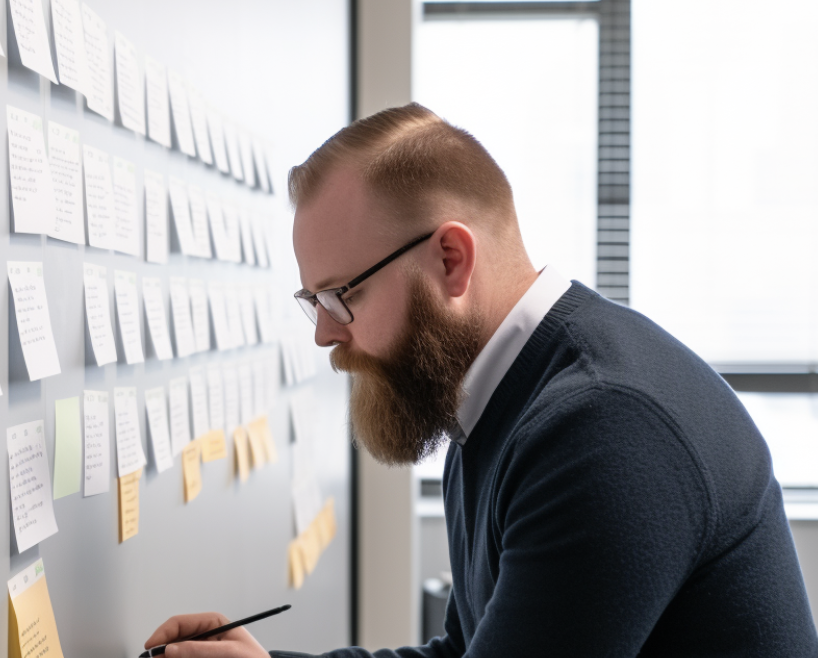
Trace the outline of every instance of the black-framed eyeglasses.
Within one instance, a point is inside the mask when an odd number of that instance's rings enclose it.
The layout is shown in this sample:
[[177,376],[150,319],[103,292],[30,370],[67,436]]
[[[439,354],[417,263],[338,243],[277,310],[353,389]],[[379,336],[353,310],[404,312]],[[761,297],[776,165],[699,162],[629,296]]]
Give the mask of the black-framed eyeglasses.
[[328,289],[313,293],[305,289],[300,290],[293,295],[307,316],[313,323],[317,325],[317,305],[320,304],[335,321],[341,324],[348,324],[352,322],[354,317],[342,297],[347,292],[417,245],[431,237],[435,232],[431,232],[415,239],[397,250],[342,287]]

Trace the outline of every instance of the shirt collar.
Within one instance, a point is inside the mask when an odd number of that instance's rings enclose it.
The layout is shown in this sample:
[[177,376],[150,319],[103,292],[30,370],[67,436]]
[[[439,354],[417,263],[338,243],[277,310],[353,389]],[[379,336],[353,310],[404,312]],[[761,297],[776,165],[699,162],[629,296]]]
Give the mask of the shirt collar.
[[464,379],[465,398],[457,411],[458,427],[454,428],[450,438],[463,445],[473,430],[495,390],[543,318],[556,302],[571,287],[571,282],[563,277],[553,266],[546,266],[536,280],[512,309],[475,359]]

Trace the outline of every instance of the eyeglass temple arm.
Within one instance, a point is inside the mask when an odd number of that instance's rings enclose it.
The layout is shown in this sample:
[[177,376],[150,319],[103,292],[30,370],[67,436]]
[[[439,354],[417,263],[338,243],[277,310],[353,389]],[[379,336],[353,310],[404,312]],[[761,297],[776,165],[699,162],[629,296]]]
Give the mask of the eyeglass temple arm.
[[353,288],[372,275],[390,263],[415,246],[431,237],[435,234],[433,232],[422,236],[412,241],[369,269],[348,283],[345,287],[348,290]]

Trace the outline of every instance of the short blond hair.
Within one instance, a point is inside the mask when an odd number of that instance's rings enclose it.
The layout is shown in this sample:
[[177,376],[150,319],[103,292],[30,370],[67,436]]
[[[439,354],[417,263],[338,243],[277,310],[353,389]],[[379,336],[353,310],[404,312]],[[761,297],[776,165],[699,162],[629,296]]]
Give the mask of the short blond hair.
[[315,196],[329,173],[339,167],[351,167],[358,172],[373,194],[394,208],[398,216],[405,220],[423,215],[434,197],[441,193],[452,196],[486,211],[487,215],[513,218],[516,225],[512,191],[505,174],[488,152],[470,133],[452,125],[428,109],[415,102],[404,106],[387,109],[357,121],[339,131],[309,156],[305,162],[292,168],[289,174],[289,195],[294,208]]

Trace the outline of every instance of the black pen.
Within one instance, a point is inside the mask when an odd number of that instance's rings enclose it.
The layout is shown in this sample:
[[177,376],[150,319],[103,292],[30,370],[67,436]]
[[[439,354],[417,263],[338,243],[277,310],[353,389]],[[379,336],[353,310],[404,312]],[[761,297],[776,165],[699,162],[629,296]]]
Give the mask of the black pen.
[[[276,615],[290,609],[292,605],[285,605],[280,607],[253,615],[244,619],[238,620],[193,636],[176,640],[168,644],[190,641],[196,641],[203,640],[208,638],[271,616]],[[139,658],[150,658],[154,656],[164,655],[167,643],[153,648],[152,648],[140,654]]]

